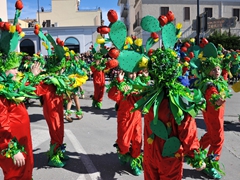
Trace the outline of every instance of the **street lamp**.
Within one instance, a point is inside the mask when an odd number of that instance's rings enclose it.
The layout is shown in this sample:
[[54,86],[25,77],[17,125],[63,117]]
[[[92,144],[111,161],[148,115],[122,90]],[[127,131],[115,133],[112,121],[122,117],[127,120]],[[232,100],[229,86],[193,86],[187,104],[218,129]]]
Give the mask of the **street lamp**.
[[[38,12],[38,23],[40,26],[40,13],[39,4],[39,0],[37,0]],[[40,53],[41,51],[41,41],[40,43],[41,40],[39,36],[38,38],[38,43]]]
[[200,36],[199,38],[200,34],[200,21],[199,6],[199,0],[197,0],[197,22],[196,35],[197,33],[196,38],[196,44],[199,45],[199,44]]

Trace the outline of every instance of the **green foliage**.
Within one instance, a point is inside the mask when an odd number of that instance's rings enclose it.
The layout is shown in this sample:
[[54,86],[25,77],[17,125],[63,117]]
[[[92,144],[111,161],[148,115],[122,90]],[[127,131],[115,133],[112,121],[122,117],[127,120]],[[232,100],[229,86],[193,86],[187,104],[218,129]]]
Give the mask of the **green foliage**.
[[235,50],[240,49],[240,36],[233,35],[230,31],[228,32],[224,31],[222,34],[220,31],[214,31],[207,39],[209,40],[207,41],[214,43],[216,47],[219,44],[221,44],[224,48],[228,50],[232,49]]

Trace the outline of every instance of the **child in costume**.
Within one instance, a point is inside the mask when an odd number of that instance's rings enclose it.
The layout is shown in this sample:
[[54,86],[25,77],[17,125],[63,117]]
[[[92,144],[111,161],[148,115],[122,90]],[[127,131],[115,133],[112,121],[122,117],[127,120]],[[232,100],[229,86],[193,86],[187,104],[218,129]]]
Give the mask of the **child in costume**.
[[92,98],[93,99],[92,106],[97,108],[100,109],[101,109],[102,105],[102,102],[105,89],[105,75],[106,65],[107,59],[103,57],[101,53],[95,53],[94,56],[94,61],[92,62],[90,67],[92,72],[93,78],[94,90],[94,94]]
[[[46,120],[49,129],[50,139],[50,149],[48,152],[48,165],[55,167],[63,167],[66,163],[69,158],[66,154],[65,148],[67,144],[63,143],[64,135],[64,121],[63,96],[67,91],[71,91],[70,83],[74,83],[63,73],[66,67],[66,62],[65,51],[63,45],[64,44],[59,38],[55,42],[51,35],[46,33],[44,34],[41,30],[40,26],[36,24],[35,29],[39,29],[36,33],[45,43],[46,48],[48,51],[48,57],[46,60],[45,71],[37,77],[39,79],[34,79],[30,82],[36,85],[36,93],[41,99],[43,110],[43,114]],[[50,46],[51,44],[54,50],[52,52]]]
[[72,111],[71,112],[72,101],[72,97],[74,101],[76,106],[76,111],[75,113],[78,120],[79,118],[79,120],[83,118],[83,113],[80,107],[80,104],[78,94],[78,88],[82,86],[82,84],[86,83],[86,81],[88,78],[87,73],[90,69],[85,62],[80,59],[79,60],[77,55],[72,51],[67,50],[68,52],[68,56],[66,57],[69,57],[68,64],[69,64],[64,73],[65,73],[67,77],[74,80],[74,84],[72,84],[73,89],[72,90],[71,92],[67,92],[66,99],[67,97],[67,108],[65,114],[65,118],[68,122],[72,122],[73,121],[71,117]]
[[128,78],[124,78],[125,73],[121,70],[116,80],[112,81],[107,91],[108,93],[108,97],[116,102],[117,118],[117,138],[115,146],[117,148],[120,161],[125,164],[125,163],[129,162],[133,171],[134,175],[140,175],[142,170],[142,156],[141,152],[142,142],[142,116],[140,111],[130,112],[134,107],[134,103],[140,98],[133,96],[138,92],[134,92],[133,85],[136,78],[136,73],[126,73]]
[[[210,57],[203,61],[202,70],[205,76],[199,83],[199,87],[202,92],[203,93],[207,103],[206,108],[203,112],[204,121],[206,125],[207,132],[201,137],[200,142],[201,148],[206,149],[209,145],[208,154],[209,161],[219,161],[224,141],[224,120],[225,102],[226,98],[230,97],[228,86],[227,82],[223,78],[221,75],[221,69],[220,60],[217,58]],[[207,168],[202,171],[211,177],[220,180],[221,176],[211,164],[207,164]]]
[[[26,98],[36,98],[34,91],[36,89],[30,86],[26,86],[28,78],[27,74],[23,75],[18,72],[18,68],[21,63],[22,55],[12,51],[16,49],[19,40],[25,35],[21,32],[17,32],[14,28],[10,31],[2,27],[9,25],[9,22],[2,22],[0,18],[1,29],[0,27],[1,34],[0,43],[0,168],[2,169],[4,176],[4,180],[32,180],[32,174],[34,162],[33,157],[30,124],[30,120],[24,102]],[[10,26],[15,27],[21,12],[22,6],[23,6],[21,1],[16,1],[16,10],[14,24]],[[39,72],[39,64],[36,64],[33,71],[36,76]]]
[[[34,88],[29,86],[25,88],[24,83],[26,83],[26,78],[21,82],[17,76],[18,71],[17,69],[20,64],[21,56],[14,52],[9,53],[7,58],[0,55],[1,65],[1,78],[0,87],[1,85],[0,94],[0,154],[0,167],[2,168],[4,175],[4,180],[13,179],[20,179],[31,180],[32,178],[33,162],[32,143],[30,127],[30,120],[24,102],[25,98],[35,98],[34,95]],[[4,59],[7,63],[3,63]]]
[[[154,85],[149,87],[143,95],[143,98],[135,104],[135,108],[137,109],[141,108],[144,114],[144,179],[148,180],[157,179],[172,179],[181,180],[183,171],[183,158],[186,157],[188,163],[200,170],[205,167],[204,158],[205,158],[204,151],[201,150],[199,142],[197,138],[197,126],[194,118],[198,111],[199,110],[204,107],[204,101],[199,91],[192,91],[176,80],[182,73],[180,64],[178,62],[176,54],[173,50],[166,48],[164,50],[160,49],[155,50],[149,64],[149,72],[154,81]],[[198,98],[190,98],[194,96]]]

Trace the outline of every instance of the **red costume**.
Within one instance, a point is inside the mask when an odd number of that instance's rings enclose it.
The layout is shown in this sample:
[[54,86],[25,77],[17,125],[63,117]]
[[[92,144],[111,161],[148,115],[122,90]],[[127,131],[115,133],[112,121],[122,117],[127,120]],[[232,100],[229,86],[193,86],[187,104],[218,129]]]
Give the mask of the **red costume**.
[[24,146],[26,153],[22,153],[25,157],[25,165],[18,167],[16,164],[15,166],[12,158],[7,158],[0,154],[0,167],[2,168],[4,175],[4,180],[32,180],[33,161],[32,144],[30,126],[30,120],[27,111],[23,102],[19,104],[12,102],[1,96],[0,99],[0,151],[8,147],[8,143],[15,137],[20,145]]
[[105,89],[105,74],[103,70],[98,70],[93,66],[90,67],[93,74],[93,78],[94,90],[93,100],[97,102],[102,102]]
[[42,96],[43,100],[43,113],[46,120],[49,128],[49,132],[51,139],[51,145],[57,144],[56,145],[54,149],[55,150],[63,144],[64,132],[64,128],[63,109],[63,97],[56,94],[56,87],[52,84],[46,84],[41,82],[36,88],[37,88],[36,93],[38,96]]
[[142,125],[141,112],[138,110],[131,112],[131,110],[135,107],[133,106],[137,99],[133,95],[129,94],[127,97],[123,96],[123,93],[114,86],[110,89],[108,93],[108,97],[113,100],[116,101],[118,109],[117,110],[117,140],[116,142],[120,150],[120,154],[125,154],[129,152],[131,146],[131,150],[130,153],[133,158],[137,158],[141,153],[142,139]]
[[209,86],[206,91],[205,96],[205,98],[207,103],[206,107],[206,111],[203,111],[203,115],[206,126],[207,131],[200,140],[200,144],[203,149],[205,149],[210,145],[208,152],[208,155],[212,154],[217,155],[215,160],[218,160],[222,150],[224,139],[224,117],[225,103],[220,106],[216,111],[215,108],[210,101],[212,94],[217,94],[219,93],[216,87],[214,86]]
[[164,180],[181,180],[183,172],[183,156],[186,155],[193,158],[194,156],[194,150],[198,151],[199,147],[200,147],[199,142],[197,138],[197,128],[195,120],[190,115],[186,114],[180,125],[177,124],[169,108],[168,99],[163,99],[159,107],[158,115],[158,119],[164,123],[166,127],[170,126],[172,130],[169,136],[170,137],[176,136],[180,140],[181,144],[179,150],[175,153],[175,157],[163,157],[162,154],[164,144],[166,141],[162,139],[157,136],[154,137],[152,144],[148,144],[147,140],[152,133],[150,126],[150,122],[154,119],[153,108],[150,109],[149,113],[144,116],[144,177],[145,180],[155,180],[159,179]]

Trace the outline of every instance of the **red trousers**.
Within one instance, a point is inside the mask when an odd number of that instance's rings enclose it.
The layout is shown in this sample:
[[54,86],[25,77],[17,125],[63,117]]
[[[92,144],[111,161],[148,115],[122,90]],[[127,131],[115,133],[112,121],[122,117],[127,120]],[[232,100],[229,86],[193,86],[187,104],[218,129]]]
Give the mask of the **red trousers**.
[[217,110],[216,111],[214,107],[209,100],[210,99],[212,94],[214,93],[218,93],[216,87],[212,87],[207,89],[205,96],[207,102],[206,111],[203,112],[204,121],[206,125],[206,130],[207,132],[202,136],[200,140],[200,144],[203,149],[206,149],[209,145],[208,155],[213,154],[218,155],[215,160],[219,160],[221,153],[224,141],[224,118],[225,104],[224,104]]
[[93,77],[94,91],[93,99],[98,102],[102,102],[105,89],[105,75],[103,71],[99,71],[97,70],[92,66],[91,65],[91,69],[93,73]]
[[[117,114],[117,143],[121,154],[125,154],[129,152],[133,158],[137,158],[140,154],[141,153],[142,141],[142,119],[140,110],[133,112],[130,111],[134,108],[134,103],[136,102],[136,98],[131,95],[126,96],[128,97],[123,97],[123,94],[115,87],[114,87],[109,91],[108,96],[109,98],[117,102],[118,107]],[[131,150],[130,152],[130,148],[131,146]]]
[[37,86],[37,93],[38,95],[43,97],[43,114],[45,118],[48,125],[50,137],[51,137],[51,144],[56,144],[55,150],[56,149],[61,145],[63,144],[64,133],[63,104],[63,97],[56,94],[56,88],[53,84],[49,85],[44,83],[39,83],[41,84]]
[[25,157],[25,165],[20,167],[14,165],[12,158],[7,158],[1,155],[0,156],[0,166],[2,169],[4,176],[4,180],[31,180],[32,178],[33,165],[34,165],[32,149],[32,143],[30,127],[30,120],[26,109],[24,103],[16,104],[0,96],[0,151],[7,148],[8,144],[13,137],[16,137],[20,145],[24,146],[26,153],[22,153]]

